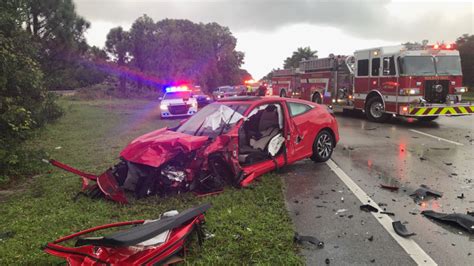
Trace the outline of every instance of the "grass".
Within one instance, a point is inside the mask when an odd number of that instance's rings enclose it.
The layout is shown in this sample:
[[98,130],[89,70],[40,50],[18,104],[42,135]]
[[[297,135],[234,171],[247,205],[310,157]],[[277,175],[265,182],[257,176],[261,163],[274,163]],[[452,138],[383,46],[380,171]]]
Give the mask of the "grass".
[[465,101],[474,101],[474,87],[472,88],[470,88],[470,90],[462,95],[462,100]]
[[[80,178],[53,167],[46,167],[46,171],[9,190],[12,195],[0,199],[0,237],[9,231],[10,238],[0,239],[0,265],[20,264],[39,265],[60,263],[60,260],[43,252],[40,247],[46,243],[68,234],[97,225],[120,221],[157,218],[160,213],[173,209],[182,210],[203,202],[211,202],[213,206],[206,215],[206,229],[215,236],[206,240],[201,248],[193,248],[186,258],[188,263],[195,264],[302,264],[302,259],[297,254],[297,247],[292,243],[293,229],[283,199],[281,178],[274,174],[265,175],[249,189],[227,188],[225,192],[215,196],[198,198],[190,194],[167,198],[152,197],[137,201],[131,198],[131,204],[123,206],[104,200],[94,200],[80,196],[77,201],[73,201],[73,197],[80,189]],[[129,141],[146,132],[168,125],[175,125],[177,121],[162,121],[158,119],[157,104],[150,101],[124,100],[102,101],[72,101],[62,99],[61,104],[67,113],[58,122],[43,129],[36,139],[29,141],[26,145],[45,150],[51,157],[92,173],[100,173],[116,162],[119,152]]]

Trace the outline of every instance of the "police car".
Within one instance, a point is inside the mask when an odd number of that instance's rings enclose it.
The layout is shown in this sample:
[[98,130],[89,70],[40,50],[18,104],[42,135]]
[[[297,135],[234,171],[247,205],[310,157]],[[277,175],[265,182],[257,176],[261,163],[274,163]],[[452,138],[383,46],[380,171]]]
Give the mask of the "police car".
[[198,109],[198,104],[196,98],[193,97],[192,93],[187,86],[173,86],[171,87],[167,87],[164,95],[161,99],[160,107],[161,113],[161,118],[175,117],[186,116],[190,116],[196,113]]

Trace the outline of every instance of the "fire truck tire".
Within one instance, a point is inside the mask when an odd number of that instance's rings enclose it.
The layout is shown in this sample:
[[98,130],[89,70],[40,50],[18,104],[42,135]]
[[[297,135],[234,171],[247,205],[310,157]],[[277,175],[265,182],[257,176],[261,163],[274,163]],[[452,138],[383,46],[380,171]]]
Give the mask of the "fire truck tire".
[[332,133],[327,129],[322,129],[316,137],[313,144],[313,153],[311,157],[309,158],[315,162],[324,162],[330,159],[331,156],[335,145],[334,144],[334,137]]
[[280,97],[285,98],[287,97],[286,90],[281,90],[280,93]]
[[382,123],[387,121],[391,118],[390,114],[384,113],[384,105],[382,100],[378,97],[371,97],[367,102],[365,108],[365,113],[368,119],[375,122]]
[[418,117],[417,120],[421,122],[428,122],[436,120],[439,117],[437,116],[427,116],[423,117]]
[[313,94],[312,98],[312,102],[314,102],[318,104],[321,104],[322,102],[321,95],[317,92]]

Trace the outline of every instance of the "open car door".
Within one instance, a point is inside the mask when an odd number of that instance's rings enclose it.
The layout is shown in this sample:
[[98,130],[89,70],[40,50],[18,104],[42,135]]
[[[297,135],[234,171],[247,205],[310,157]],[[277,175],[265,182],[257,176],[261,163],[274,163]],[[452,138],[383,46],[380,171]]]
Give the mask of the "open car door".
[[279,101],[263,104],[255,107],[249,112],[238,130],[238,159],[243,171],[246,176],[240,184],[245,187],[255,178],[263,174],[286,165],[288,161],[287,148],[287,141],[285,137],[289,130],[285,106]]

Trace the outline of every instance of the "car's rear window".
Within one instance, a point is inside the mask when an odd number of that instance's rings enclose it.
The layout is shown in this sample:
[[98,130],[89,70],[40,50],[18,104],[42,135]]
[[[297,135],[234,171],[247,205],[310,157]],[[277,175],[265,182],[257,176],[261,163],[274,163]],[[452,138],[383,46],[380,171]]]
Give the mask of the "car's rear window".
[[309,105],[301,103],[291,102],[288,101],[287,104],[290,112],[290,116],[292,117],[300,115],[305,113],[312,109],[313,108]]

